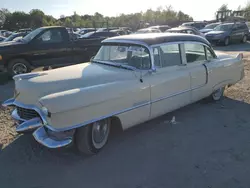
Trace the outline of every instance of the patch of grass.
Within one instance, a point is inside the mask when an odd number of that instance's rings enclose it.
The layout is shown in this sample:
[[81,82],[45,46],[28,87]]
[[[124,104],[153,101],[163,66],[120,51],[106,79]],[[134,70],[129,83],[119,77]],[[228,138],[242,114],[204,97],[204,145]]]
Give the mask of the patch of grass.
[[6,84],[6,83],[12,79],[10,75],[6,72],[0,72],[0,85]]

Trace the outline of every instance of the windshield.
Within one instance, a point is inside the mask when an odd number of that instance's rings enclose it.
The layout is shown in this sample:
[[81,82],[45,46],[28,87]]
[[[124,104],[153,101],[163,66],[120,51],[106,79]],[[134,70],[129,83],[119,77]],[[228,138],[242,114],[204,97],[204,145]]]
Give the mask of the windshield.
[[233,25],[234,24],[222,24],[224,25],[219,25],[214,28],[215,31],[227,31],[231,29],[232,29]]
[[219,25],[220,24],[211,24],[207,25],[203,28],[206,29],[214,29],[215,27]]
[[138,69],[150,69],[151,65],[150,56],[148,51],[145,47],[133,45],[125,45],[127,46],[121,45],[123,46],[115,45],[103,45],[93,59],[93,62],[100,62],[109,63],[113,65],[122,66],[127,66],[132,67]]
[[23,38],[22,39],[23,41],[28,42],[29,42],[35,37],[43,30],[45,29],[43,28],[39,28],[31,32]]
[[17,34],[13,34],[11,35],[4,40],[4,42],[5,42],[11,41],[15,38],[19,36]]

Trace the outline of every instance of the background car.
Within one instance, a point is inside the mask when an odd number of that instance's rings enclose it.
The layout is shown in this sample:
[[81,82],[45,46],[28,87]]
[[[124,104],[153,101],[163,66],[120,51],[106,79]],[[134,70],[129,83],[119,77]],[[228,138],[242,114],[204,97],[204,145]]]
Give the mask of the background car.
[[3,42],[15,41],[20,39],[24,37],[29,33],[27,32],[21,32],[19,33],[14,33],[5,39]]
[[206,25],[206,23],[204,22],[185,22],[187,23],[183,23],[182,26],[190,26],[194,27],[199,30],[204,28]]
[[94,38],[107,37],[105,38],[111,37],[118,36],[118,34],[114,32],[106,31],[102,31],[98,32],[90,32],[85,34],[80,37],[80,39],[85,38]]
[[209,32],[205,34],[206,39],[211,43],[214,44],[219,44],[221,43],[225,45],[229,45],[229,43],[234,42],[241,42],[245,43],[246,42],[249,35],[249,30],[245,22],[240,22],[232,23],[228,22],[230,23],[224,23],[215,27],[214,30]]
[[161,33],[161,30],[157,29],[149,28],[143,28],[145,29],[140,29],[135,32],[134,34],[150,33]]
[[216,23],[212,23],[207,25],[202,29],[199,31],[202,32],[204,34],[211,31],[217,26],[221,24],[220,22]]
[[82,35],[83,35],[89,32],[92,32],[97,30],[94,28],[84,28],[80,30],[75,33]]
[[162,31],[160,32],[164,32],[172,27],[168,26],[169,25],[159,25],[157,26],[151,26],[148,28],[154,29],[158,29]]
[[205,37],[203,33],[200,32],[200,31],[193,27],[187,26],[184,26],[180,27],[172,28],[166,31],[168,33],[184,33],[198,35],[204,37]]
[[3,42],[6,38],[2,36],[0,36],[0,42]]

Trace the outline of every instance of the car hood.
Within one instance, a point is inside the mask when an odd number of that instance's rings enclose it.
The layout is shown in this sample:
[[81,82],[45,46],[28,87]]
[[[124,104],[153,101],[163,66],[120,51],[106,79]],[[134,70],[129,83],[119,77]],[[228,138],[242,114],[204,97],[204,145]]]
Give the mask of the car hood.
[[40,98],[49,94],[65,91],[72,89],[89,87],[94,86],[101,85],[114,82],[120,82],[124,80],[131,79],[135,79],[134,71],[102,64],[92,63],[83,63],[81,64],[75,65],[56,69],[42,72],[19,75],[14,77],[15,83],[15,89],[18,96],[16,99],[18,102],[26,104],[38,104],[38,101]]
[[223,34],[227,32],[225,31],[211,31],[205,34],[208,35],[212,35]]
[[13,46],[19,45],[24,43],[22,42],[13,41],[9,41],[7,42],[1,42],[0,44],[0,48],[4,47]]
[[212,31],[214,30],[212,29],[201,29],[200,32],[205,33]]

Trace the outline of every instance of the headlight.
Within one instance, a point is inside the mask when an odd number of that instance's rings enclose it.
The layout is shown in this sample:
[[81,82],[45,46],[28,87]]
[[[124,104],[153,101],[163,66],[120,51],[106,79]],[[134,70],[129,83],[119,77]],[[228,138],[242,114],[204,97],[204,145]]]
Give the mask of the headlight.
[[42,109],[41,109],[44,114],[44,115],[48,116],[49,114],[49,112],[47,108],[43,106]]

